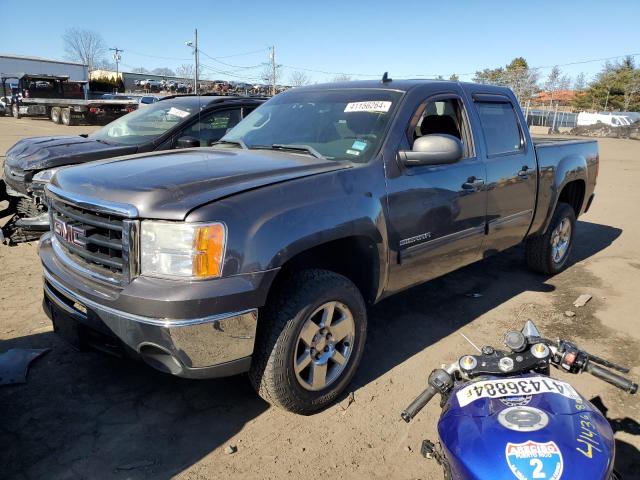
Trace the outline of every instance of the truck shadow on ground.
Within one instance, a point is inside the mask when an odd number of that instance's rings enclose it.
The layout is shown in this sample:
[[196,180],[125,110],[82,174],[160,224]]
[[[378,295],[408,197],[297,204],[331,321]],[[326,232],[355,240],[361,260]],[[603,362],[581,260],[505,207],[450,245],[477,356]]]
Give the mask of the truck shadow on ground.
[[[545,292],[555,291],[555,287],[546,281],[551,277],[530,272],[525,263],[523,246],[518,246],[386,299],[370,310],[367,347],[360,369],[354,380],[356,388],[369,383],[425,348],[456,331],[497,306],[526,291]],[[620,228],[580,221],[576,227],[577,236],[571,259],[575,263],[586,259],[609,246],[623,232]],[[425,365],[424,381],[431,369],[439,365]],[[440,358],[438,363],[449,363],[455,358]],[[500,340],[501,332],[496,332],[496,341]]]
[[[0,461],[6,477],[29,478],[169,478],[196,463],[239,432],[245,424],[265,412],[268,407],[253,391],[245,377],[206,381],[190,381],[155,372],[142,364],[116,359],[97,353],[77,353],[66,346],[51,331],[0,342],[0,351],[12,348],[52,348],[51,352],[33,364],[27,384],[0,388]],[[508,251],[385,300],[370,310],[369,336],[364,358],[350,391],[370,383],[407,359],[502,303],[524,291],[552,291],[554,287],[545,283],[546,277],[530,274],[523,265],[521,247]],[[583,260],[607,247],[621,234],[621,229],[579,221],[574,261]],[[480,292],[483,297],[471,298],[464,294]],[[425,379],[430,367],[425,364]]]
[[[637,469],[640,464],[640,451],[634,446],[616,437],[615,444],[616,451],[615,466],[615,470],[624,478],[635,478],[638,474]],[[614,433],[621,432],[636,436],[640,435],[640,423],[629,417],[613,419],[608,416],[608,409],[602,400],[600,396],[597,396],[589,400],[605,417],[611,426]]]

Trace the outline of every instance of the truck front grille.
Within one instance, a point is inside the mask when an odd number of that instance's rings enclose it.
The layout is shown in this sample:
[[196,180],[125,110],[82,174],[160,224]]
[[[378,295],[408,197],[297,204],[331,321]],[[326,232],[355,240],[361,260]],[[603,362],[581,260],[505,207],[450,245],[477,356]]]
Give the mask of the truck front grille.
[[57,199],[49,198],[51,229],[53,234],[63,251],[76,265],[98,277],[117,283],[128,283],[131,277],[131,270],[129,261],[132,247],[131,235],[135,228],[136,222],[115,215],[103,213],[61,201]]

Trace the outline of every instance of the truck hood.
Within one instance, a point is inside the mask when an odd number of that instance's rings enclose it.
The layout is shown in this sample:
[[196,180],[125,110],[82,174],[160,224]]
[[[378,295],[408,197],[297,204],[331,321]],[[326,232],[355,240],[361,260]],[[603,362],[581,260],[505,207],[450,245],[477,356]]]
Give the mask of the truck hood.
[[104,203],[126,204],[135,207],[140,218],[175,220],[184,220],[191,210],[220,198],[268,185],[316,174],[349,168],[350,164],[338,163],[302,154],[263,150],[229,150],[205,148],[199,148],[170,152],[133,155],[116,159],[95,162],[59,171],[52,180],[53,185],[62,189],[62,194],[71,197],[80,197],[91,203],[91,199]]
[[11,168],[23,171],[34,171],[69,165],[134,153],[138,150],[136,146],[109,145],[90,138],[75,135],[75,136],[31,137],[21,140],[8,150],[6,156],[6,161]]

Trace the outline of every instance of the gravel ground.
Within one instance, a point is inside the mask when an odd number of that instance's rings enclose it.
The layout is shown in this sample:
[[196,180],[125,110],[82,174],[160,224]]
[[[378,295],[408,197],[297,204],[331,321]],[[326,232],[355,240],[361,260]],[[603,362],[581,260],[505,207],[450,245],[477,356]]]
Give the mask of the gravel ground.
[[[568,336],[589,350],[632,367],[631,376],[640,380],[640,329],[636,315],[640,308],[640,224],[635,208],[640,202],[640,141],[600,139],[601,165],[597,196],[590,212],[579,220],[572,267],[550,279],[525,270],[522,248],[515,248],[384,301],[370,310],[370,333],[362,366],[342,402],[310,417],[297,416],[270,407],[255,395],[244,377],[207,381],[190,381],[164,375],[139,364],[110,358],[98,353],[78,353],[69,348],[52,333],[50,323],[41,310],[41,276],[35,243],[0,248],[0,352],[14,347],[51,348],[50,352],[32,365],[26,385],[0,387],[0,478],[188,478],[298,478],[312,474],[321,477],[419,479],[443,478],[438,466],[418,454],[422,438],[436,439],[437,404],[430,405],[411,425],[405,425],[398,413],[423,387],[428,371],[471,350],[459,333],[464,333],[478,344],[500,344],[502,331],[510,327],[519,328],[528,317],[534,320],[547,336]],[[572,377],[556,373],[591,399],[599,395],[616,430],[618,468],[634,479],[640,462],[640,401],[588,376]],[[0,153],[24,136],[81,133],[96,127],[63,127],[42,120],[0,118]],[[584,292],[594,296],[585,307],[572,308],[573,301]],[[565,310],[576,311],[575,318],[564,317]],[[481,293],[479,298],[468,297],[468,293]]]

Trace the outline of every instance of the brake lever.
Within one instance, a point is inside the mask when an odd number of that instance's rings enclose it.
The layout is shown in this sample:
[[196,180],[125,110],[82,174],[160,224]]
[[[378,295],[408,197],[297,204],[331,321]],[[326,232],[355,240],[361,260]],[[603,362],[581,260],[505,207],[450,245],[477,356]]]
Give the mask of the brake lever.
[[625,374],[630,372],[630,369],[614,363],[589,353],[587,353],[588,359],[592,362],[620,372]]

